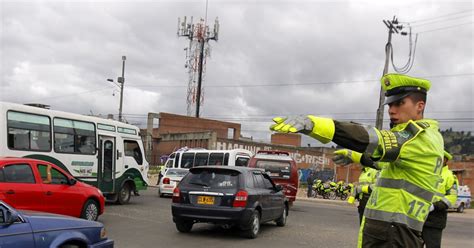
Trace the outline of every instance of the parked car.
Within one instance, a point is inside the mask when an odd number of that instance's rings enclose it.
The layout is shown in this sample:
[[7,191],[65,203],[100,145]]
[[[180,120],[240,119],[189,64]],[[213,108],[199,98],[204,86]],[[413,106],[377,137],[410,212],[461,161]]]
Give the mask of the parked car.
[[296,162],[290,155],[288,152],[282,151],[276,151],[262,150],[257,152],[257,154],[252,157],[249,162],[249,167],[252,167],[264,169],[266,173],[270,175],[270,176],[274,182],[283,186],[283,191],[289,200],[291,206],[296,199],[297,192],[299,185],[299,180]]
[[166,194],[168,195],[172,195],[174,189],[182,179],[188,172],[188,169],[178,169],[172,168],[167,170],[161,179],[159,183],[159,187],[158,192],[159,196],[162,197]]
[[46,247],[73,248],[87,247],[94,248],[110,248],[114,246],[114,241],[107,238],[103,224],[97,222],[84,220],[66,216],[32,211],[23,211],[19,212],[4,202],[0,201],[0,246],[3,248],[13,248],[22,247],[35,248]]
[[104,212],[105,200],[100,190],[92,186],[78,181],[68,173],[59,167],[51,163],[40,160],[24,158],[0,158],[0,199],[14,207],[21,210],[33,210],[53,213],[83,218],[89,220],[97,220],[98,216]]
[[289,203],[283,192],[281,185],[275,185],[270,177],[262,169],[243,167],[205,166],[190,169],[188,173],[174,190],[172,200],[172,214],[177,230],[185,233],[190,231],[195,223],[203,222],[238,227],[243,231],[244,236],[251,238],[256,238],[259,232],[261,223],[275,221],[278,226],[285,226],[287,220]]

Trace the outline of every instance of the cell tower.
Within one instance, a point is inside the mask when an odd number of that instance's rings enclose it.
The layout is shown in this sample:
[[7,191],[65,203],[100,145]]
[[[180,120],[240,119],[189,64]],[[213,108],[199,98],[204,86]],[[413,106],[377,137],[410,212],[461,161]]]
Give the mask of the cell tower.
[[194,107],[195,109],[195,117],[199,118],[200,108],[204,99],[204,95],[202,89],[202,82],[204,77],[206,64],[206,58],[210,56],[210,51],[209,40],[218,40],[219,24],[218,19],[216,18],[213,30],[211,32],[205,20],[201,18],[199,22],[194,25],[192,16],[189,23],[186,17],[184,17],[182,22],[178,17],[178,29],[177,33],[178,37],[183,36],[189,38],[189,46],[184,49],[186,52],[186,57],[185,68],[187,68],[189,75],[187,93],[187,115],[192,116]]

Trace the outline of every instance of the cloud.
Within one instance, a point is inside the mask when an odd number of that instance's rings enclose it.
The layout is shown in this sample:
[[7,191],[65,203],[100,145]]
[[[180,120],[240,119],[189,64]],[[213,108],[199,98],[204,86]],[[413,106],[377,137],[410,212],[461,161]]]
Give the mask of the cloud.
[[[373,124],[380,90],[377,80],[381,76],[384,64],[387,29],[381,20],[397,16],[400,21],[413,21],[413,32],[421,32],[418,37],[415,62],[410,75],[427,77],[434,83],[428,99],[427,116],[440,119],[442,128],[472,130],[473,106],[473,41],[472,24],[455,26],[472,20],[472,11],[437,19],[432,18],[473,9],[470,1],[336,1],[209,1],[208,24],[212,27],[215,17],[219,17],[220,31],[218,42],[210,41],[211,57],[207,59],[205,79],[203,84],[205,97],[201,116],[243,123],[243,134],[258,139],[269,140],[268,126],[274,115],[303,114],[310,113]],[[205,1],[188,1],[128,2],[52,1],[22,2],[6,1],[1,4],[0,63],[0,97],[2,101],[24,103],[34,101],[51,105],[55,109],[86,114],[118,114],[119,90],[105,79],[121,77],[123,55],[127,56],[125,71],[124,115],[130,122],[142,125],[148,112],[166,112],[186,114],[186,88],[188,77],[184,59],[189,40],[176,35],[178,17],[193,16],[195,21],[205,15]],[[408,36],[393,35],[394,61],[397,65],[404,65],[408,54]],[[444,27],[451,27],[443,30],[433,31]]]

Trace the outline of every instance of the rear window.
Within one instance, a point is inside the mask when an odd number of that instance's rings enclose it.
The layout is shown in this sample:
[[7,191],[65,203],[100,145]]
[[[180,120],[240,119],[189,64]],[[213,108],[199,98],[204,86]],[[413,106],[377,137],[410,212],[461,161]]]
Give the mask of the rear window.
[[184,177],[188,172],[188,170],[183,170],[169,169],[166,173],[167,176],[177,176]]
[[276,161],[262,160],[258,160],[256,163],[256,167],[264,169],[270,177],[274,178],[285,179],[289,179],[291,174],[291,166],[290,162],[284,161]]
[[238,179],[240,173],[236,171],[218,170],[193,170],[183,179],[182,183],[188,185],[195,185],[209,187],[215,189],[219,189],[234,188],[238,187]]

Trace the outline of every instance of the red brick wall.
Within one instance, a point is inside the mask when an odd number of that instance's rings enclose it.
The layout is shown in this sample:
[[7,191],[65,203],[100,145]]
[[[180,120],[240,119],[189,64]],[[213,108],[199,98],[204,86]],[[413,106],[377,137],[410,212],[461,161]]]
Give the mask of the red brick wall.
[[241,125],[237,123],[226,122],[214,120],[179,115],[167,113],[160,113],[160,116],[158,129],[154,129],[153,133],[155,137],[160,134],[171,133],[187,133],[192,132],[215,131],[218,138],[228,138],[228,128],[234,129],[233,139],[239,139],[241,132]]
[[275,133],[271,135],[271,142],[272,144],[289,145],[299,147],[301,146],[301,135],[299,134],[289,134],[279,133]]
[[454,171],[458,178],[460,185],[468,185],[471,190],[471,195],[474,195],[474,163],[473,161],[469,161],[467,162],[448,162],[448,165],[450,169]]

